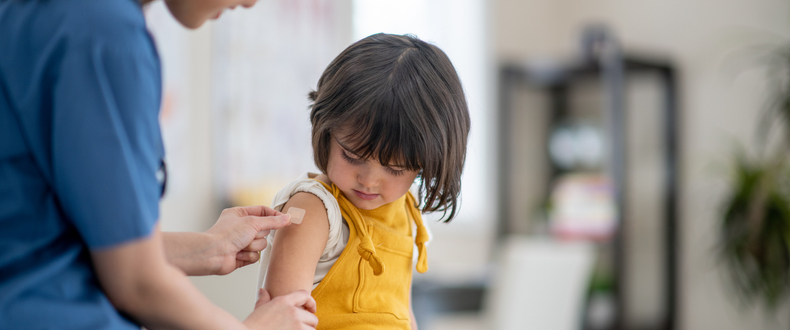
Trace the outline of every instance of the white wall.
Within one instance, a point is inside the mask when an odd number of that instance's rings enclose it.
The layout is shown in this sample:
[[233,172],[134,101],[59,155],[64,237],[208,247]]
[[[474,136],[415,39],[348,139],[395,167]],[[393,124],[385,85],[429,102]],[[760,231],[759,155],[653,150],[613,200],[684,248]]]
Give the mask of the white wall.
[[716,248],[719,225],[718,216],[726,185],[727,173],[724,169],[735,147],[734,141],[752,144],[759,112],[766,98],[763,71],[750,69],[749,47],[759,44],[785,42],[790,36],[790,2],[768,0],[751,1],[711,0],[706,1],[656,0],[632,1],[620,0],[494,0],[493,16],[496,52],[499,57],[511,59],[574,55],[581,26],[589,22],[604,22],[616,32],[627,50],[656,52],[672,59],[679,69],[681,180],[680,227],[680,329],[705,329],[785,329],[789,326],[786,312],[775,318],[767,316],[762,309],[747,308],[741,305],[728,286]]
[[170,15],[161,0],[147,7],[146,14],[147,22],[156,42],[162,63],[163,79],[163,103],[160,119],[168,169],[167,190],[161,204],[160,215],[162,229],[168,231],[203,231],[213,224],[219,211],[219,205],[214,188],[215,184],[212,177],[213,162],[212,158],[211,91],[211,46],[212,24],[207,24],[195,31],[188,31],[178,24]]
[[[168,168],[167,192],[160,205],[160,224],[164,231],[202,231],[208,229],[217,219],[226,200],[235,197],[226,192],[236,187],[227,183],[227,156],[228,149],[254,145],[253,149],[241,150],[241,154],[260,155],[268,162],[278,162],[278,158],[298,158],[286,153],[282,141],[254,139],[235,144],[227,143],[227,126],[221,125],[240,109],[258,113],[273,112],[268,108],[254,108],[262,102],[250,101],[250,95],[266,100],[288,101],[298,99],[287,109],[302,114],[299,130],[309,142],[309,121],[305,95],[314,87],[322,70],[351,41],[351,1],[336,0],[310,1],[290,0],[261,2],[252,9],[240,9],[226,13],[217,21],[210,21],[195,31],[186,30],[173,19],[161,0],[146,7],[146,19],[157,45],[162,62],[164,93],[160,118]],[[213,302],[241,320],[253,310],[258,264],[237,270],[226,276],[191,277],[192,282]],[[270,58],[298,54],[305,62],[303,70],[295,70],[293,65],[277,70],[284,61],[275,61]],[[332,26],[332,31],[324,31],[314,23],[316,11],[330,9],[325,24]],[[310,82],[288,90],[286,97],[272,94],[283,93],[268,86],[296,81],[300,84],[306,80]],[[266,163],[244,163],[248,167],[257,167],[267,174],[283,177],[284,182],[290,181],[296,174],[269,173]],[[242,204],[269,204],[271,197],[259,198],[235,201]],[[276,117],[265,124],[295,127],[294,123]],[[245,57],[233,66],[228,65],[229,54]],[[277,19],[291,21],[277,26],[272,16],[284,13],[290,14]],[[325,36],[321,33],[333,34],[322,41],[322,48],[310,43]],[[262,30],[276,36],[258,42]],[[239,82],[247,83],[244,90],[229,90]],[[278,54],[259,57],[261,48]],[[226,109],[228,97],[232,99],[233,109]],[[309,169],[314,168],[309,158],[303,165]],[[229,44],[229,39],[234,49],[219,48]],[[241,66],[261,64],[247,69]],[[230,67],[237,70],[221,71]]]

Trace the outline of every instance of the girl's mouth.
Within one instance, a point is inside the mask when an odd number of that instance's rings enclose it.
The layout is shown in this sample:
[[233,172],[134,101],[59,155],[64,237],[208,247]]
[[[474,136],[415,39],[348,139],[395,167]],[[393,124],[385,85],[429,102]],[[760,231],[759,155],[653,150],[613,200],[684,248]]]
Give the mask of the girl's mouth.
[[378,197],[380,195],[378,194],[366,194],[361,192],[357,190],[353,190],[357,197],[364,200],[372,200]]

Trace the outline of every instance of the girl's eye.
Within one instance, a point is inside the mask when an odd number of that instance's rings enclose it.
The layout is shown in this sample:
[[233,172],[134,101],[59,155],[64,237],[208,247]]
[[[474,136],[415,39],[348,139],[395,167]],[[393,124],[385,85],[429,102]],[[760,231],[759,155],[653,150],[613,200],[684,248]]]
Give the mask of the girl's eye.
[[[355,158],[349,155],[349,152],[344,149],[341,149],[341,154],[344,159],[351,164],[360,164],[365,162],[363,159]],[[385,167],[386,171],[395,176],[399,176],[405,173],[407,171],[404,169],[398,169],[390,167]]]
[[402,167],[392,167],[386,166],[387,172],[395,176],[403,175],[403,173],[406,173],[406,168]]
[[342,150],[341,154],[345,160],[352,164],[359,164],[363,162],[363,160],[357,158],[353,158],[350,156],[348,154],[346,150]]
[[400,170],[389,167],[386,167],[386,170],[390,173],[396,176],[399,176],[405,173],[406,170],[400,169]]

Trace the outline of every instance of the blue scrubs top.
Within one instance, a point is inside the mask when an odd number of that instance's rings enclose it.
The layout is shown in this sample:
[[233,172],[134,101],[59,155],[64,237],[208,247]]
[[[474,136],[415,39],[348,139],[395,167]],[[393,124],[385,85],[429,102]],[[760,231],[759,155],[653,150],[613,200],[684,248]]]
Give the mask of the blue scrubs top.
[[158,202],[162,189],[156,173],[163,168],[163,148],[158,120],[161,94],[160,63],[151,37],[147,32],[141,8],[136,0],[0,0],[0,329],[139,329],[135,323],[115,310],[101,289],[88,252],[108,248],[150,235],[158,218]]

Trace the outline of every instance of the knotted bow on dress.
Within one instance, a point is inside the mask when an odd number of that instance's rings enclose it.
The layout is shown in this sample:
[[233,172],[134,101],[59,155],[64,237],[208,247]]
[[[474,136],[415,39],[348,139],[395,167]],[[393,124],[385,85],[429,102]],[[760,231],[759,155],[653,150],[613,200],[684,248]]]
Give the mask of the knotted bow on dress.
[[[380,276],[385,270],[385,266],[381,259],[377,256],[376,249],[370,235],[363,216],[359,209],[352,204],[334,183],[330,187],[322,182],[327,189],[331,192],[338,202],[343,218],[348,221],[352,221],[360,238],[360,242],[356,249],[363,259],[367,260],[373,271],[373,275]],[[415,240],[418,250],[418,261],[415,269],[422,274],[428,270],[426,243],[430,239],[422,220],[421,214],[416,206],[417,204],[412,194],[407,191],[406,198],[406,209],[410,217],[414,222],[416,226],[416,235]],[[391,203],[382,206],[376,209],[362,212],[369,213],[376,213],[386,215],[396,210],[391,210],[393,205],[398,203]]]

